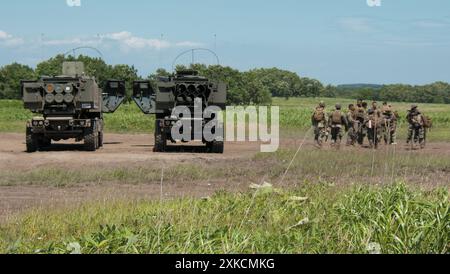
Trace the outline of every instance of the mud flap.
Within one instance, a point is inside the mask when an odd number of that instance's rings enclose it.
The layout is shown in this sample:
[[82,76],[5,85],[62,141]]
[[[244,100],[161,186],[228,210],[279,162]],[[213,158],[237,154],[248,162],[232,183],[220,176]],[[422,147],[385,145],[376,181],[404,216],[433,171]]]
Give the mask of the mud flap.
[[103,90],[103,112],[106,113],[114,113],[123,102],[125,100],[126,94],[126,90],[125,81],[111,80],[107,80]]
[[155,114],[156,112],[156,94],[150,82],[151,81],[135,81],[133,84],[133,99],[142,112],[146,114]]

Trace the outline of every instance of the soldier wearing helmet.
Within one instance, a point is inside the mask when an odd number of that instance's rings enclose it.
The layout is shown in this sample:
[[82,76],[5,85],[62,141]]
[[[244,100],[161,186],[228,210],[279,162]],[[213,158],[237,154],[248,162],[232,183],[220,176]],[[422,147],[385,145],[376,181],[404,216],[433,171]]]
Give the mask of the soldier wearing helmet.
[[368,114],[364,123],[367,130],[367,134],[369,141],[370,148],[375,148],[376,150],[381,139],[381,119],[379,116],[377,111],[372,108],[373,109],[369,109]]
[[335,109],[332,113],[330,113],[328,121],[328,125],[331,130],[332,143],[331,145],[337,147],[335,148],[339,148],[340,146],[343,135],[343,129],[347,130],[348,128],[348,122],[346,117],[342,111],[342,107],[340,104],[336,104]]
[[386,145],[395,145],[396,143],[397,121],[398,123],[399,116],[398,112],[394,111],[393,107],[386,102],[383,102],[383,105],[381,109],[382,121],[382,134]]
[[314,131],[316,146],[320,148],[321,148],[325,138],[326,138],[327,134],[327,125],[326,104],[322,101],[321,101],[314,111],[314,112],[311,118]]
[[426,129],[425,129],[427,122],[425,117],[419,110],[417,105],[412,105],[410,110],[409,110],[407,115],[407,119],[409,126],[408,130],[407,145],[411,144],[412,140],[414,145],[414,143],[419,143],[420,147],[423,148],[425,147],[425,139]]

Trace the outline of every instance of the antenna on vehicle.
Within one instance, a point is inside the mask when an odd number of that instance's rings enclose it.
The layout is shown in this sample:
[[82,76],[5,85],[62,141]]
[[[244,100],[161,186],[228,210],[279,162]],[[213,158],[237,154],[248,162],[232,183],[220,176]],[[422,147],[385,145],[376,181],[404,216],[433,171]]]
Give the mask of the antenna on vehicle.
[[176,61],[177,63],[178,59],[187,54],[190,53],[192,54],[192,64],[196,63],[195,62],[195,52],[198,51],[205,51],[210,53],[216,58],[217,64],[218,65],[220,65],[220,60],[218,55],[212,50],[204,48],[197,48],[193,49],[187,50],[179,54],[174,60],[172,64],[172,71],[176,70],[175,69]]
[[68,54],[73,53],[74,58],[75,57],[76,51],[82,49],[89,49],[95,51],[102,59],[103,57],[103,53],[98,49],[94,47],[86,46],[82,46],[80,47],[74,48],[65,53],[64,52],[64,56],[65,58]]

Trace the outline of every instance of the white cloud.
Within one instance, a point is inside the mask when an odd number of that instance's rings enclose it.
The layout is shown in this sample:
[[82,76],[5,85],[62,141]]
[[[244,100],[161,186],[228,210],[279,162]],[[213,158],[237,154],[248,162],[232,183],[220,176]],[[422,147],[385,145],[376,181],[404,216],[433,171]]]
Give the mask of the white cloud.
[[4,31],[0,30],[0,45],[11,47],[16,46],[22,45],[24,42],[25,41],[21,38],[15,37],[12,35]]
[[341,18],[338,22],[341,27],[348,31],[365,33],[363,32],[371,32],[373,29],[370,23],[369,19],[365,18],[353,17],[348,17],[344,18]]
[[124,51],[153,49],[157,50],[171,48],[196,47],[202,46],[202,44],[190,41],[171,42],[166,40],[141,37],[133,35],[131,32],[125,31],[94,36],[85,36],[71,37],[56,39],[48,38],[44,36],[43,40],[31,39],[32,38],[26,40],[22,38],[16,37],[4,31],[0,31],[0,46],[15,46],[27,44],[33,45],[37,43],[46,46],[56,47],[61,46],[61,47],[82,46],[100,46],[111,47],[115,45]]
[[11,37],[11,35],[1,30],[0,31],[0,40],[3,40]]
[[120,44],[125,50],[138,49],[162,49],[176,47],[192,47],[201,46],[201,44],[199,43],[189,41],[185,41],[173,43],[166,40],[150,38],[146,38],[135,36],[130,32],[124,31],[120,32],[107,34],[102,36],[103,39],[107,41],[114,41]]
[[180,47],[198,47],[203,46],[203,44],[194,42],[186,41],[182,42],[180,42],[175,44],[175,46]]
[[89,38],[83,39],[85,38],[66,38],[68,39],[64,39],[46,40],[42,41],[43,44],[49,46],[56,46],[75,45],[94,45],[99,44],[99,40],[97,40]]
[[418,20],[412,23],[415,27],[424,28],[442,28],[449,27],[450,25],[447,23],[443,21],[433,20]]

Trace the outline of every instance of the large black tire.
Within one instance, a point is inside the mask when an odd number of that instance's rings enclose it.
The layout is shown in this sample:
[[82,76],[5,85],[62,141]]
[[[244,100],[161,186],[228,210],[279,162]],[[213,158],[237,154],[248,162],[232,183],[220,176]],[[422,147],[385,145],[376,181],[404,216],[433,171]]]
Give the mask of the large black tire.
[[98,145],[100,148],[103,147],[103,132],[99,132],[98,135],[99,135],[98,138]]
[[[224,141],[219,141],[215,140],[215,141],[207,143],[208,152],[218,154],[223,154],[224,152]],[[224,136],[224,129],[223,127],[219,127],[216,129],[217,137],[221,140],[223,140]]]
[[28,153],[33,153],[39,150],[39,142],[38,137],[34,134],[32,132],[30,128],[27,128],[26,131],[26,149]]
[[222,141],[214,141],[213,143],[212,141],[210,148],[211,146],[210,152],[212,153],[219,154],[223,154],[224,152],[224,142]]
[[50,147],[51,145],[51,141],[53,141],[49,138],[44,137],[42,140],[41,146],[44,147]]
[[96,150],[98,147],[98,134],[97,127],[95,122],[93,122],[93,124],[91,127],[91,128],[85,130],[84,135],[84,142],[85,150],[88,151],[96,151]]
[[155,124],[155,139],[154,152],[165,152],[166,150],[167,143],[167,139],[165,134],[162,130],[160,126],[158,119]]

